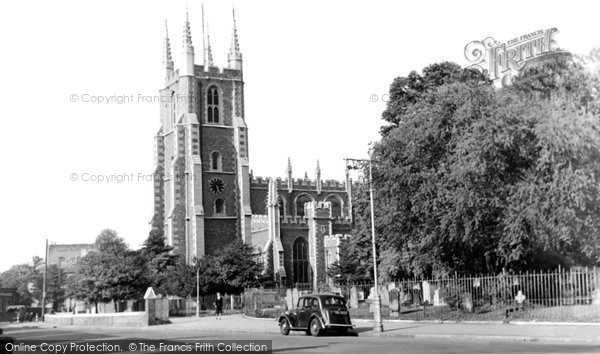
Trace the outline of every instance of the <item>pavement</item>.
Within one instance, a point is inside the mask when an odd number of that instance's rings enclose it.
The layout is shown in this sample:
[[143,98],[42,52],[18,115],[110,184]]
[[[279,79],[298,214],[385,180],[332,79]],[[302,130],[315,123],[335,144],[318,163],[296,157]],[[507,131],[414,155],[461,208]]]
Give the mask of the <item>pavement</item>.
[[[353,319],[355,326],[354,332],[359,336],[411,338],[416,339],[428,339],[489,341],[507,341],[595,345],[600,345],[600,323],[548,323],[514,322],[507,324],[499,322],[426,322],[400,321],[384,321],[384,332],[378,333],[373,331],[372,321],[367,320]],[[216,332],[237,332],[279,334],[278,324],[275,319],[269,319],[249,318],[239,314],[223,315],[222,320],[218,320],[213,317],[179,317],[171,318],[172,323],[148,327],[143,330],[154,332],[169,332],[181,330],[192,330]],[[32,328],[55,327],[39,322],[31,322],[16,324],[4,324],[2,328]],[[63,328],[73,328],[71,325]]]

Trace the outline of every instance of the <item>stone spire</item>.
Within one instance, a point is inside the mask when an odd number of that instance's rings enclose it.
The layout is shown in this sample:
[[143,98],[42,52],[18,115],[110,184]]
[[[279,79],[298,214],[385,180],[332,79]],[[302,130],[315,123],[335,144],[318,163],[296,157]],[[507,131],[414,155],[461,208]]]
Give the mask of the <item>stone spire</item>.
[[231,45],[228,54],[228,67],[232,69],[242,70],[242,54],[240,50],[238,37],[237,30],[235,15],[235,9],[232,9],[233,13],[233,27]]
[[286,171],[287,179],[288,191],[291,193],[293,189],[293,183],[292,170],[291,161],[289,157],[288,158],[288,159]]
[[205,25],[204,12],[204,7],[202,3],[202,21],[203,43],[203,49],[204,71],[209,71],[209,67],[213,65],[212,52],[210,44],[210,38],[208,33],[209,29],[208,28],[208,24]]
[[184,52],[194,54],[194,49],[192,41],[190,24],[189,21],[189,14],[187,10],[186,9],[186,14],[184,23],[183,32],[182,47],[184,51]]
[[288,157],[286,170],[286,174],[291,175],[292,171],[292,168],[291,161],[290,157]]
[[214,66],[213,60],[212,51],[210,43],[209,25],[207,21],[207,33],[206,31],[207,43],[206,53],[207,63],[208,63],[207,67]]
[[167,19],[165,19],[165,34],[164,38],[163,57],[163,69],[166,77],[172,74],[174,69],[174,63],[172,57],[170,42],[169,38],[168,33]]
[[179,75],[186,76],[194,76],[194,49],[191,36],[191,32],[189,20],[189,15],[186,9],[186,15],[183,29],[182,48],[182,61]]
[[322,187],[321,172],[319,160],[317,160],[317,164],[315,172],[316,181],[317,191],[318,194],[321,194],[322,190]]

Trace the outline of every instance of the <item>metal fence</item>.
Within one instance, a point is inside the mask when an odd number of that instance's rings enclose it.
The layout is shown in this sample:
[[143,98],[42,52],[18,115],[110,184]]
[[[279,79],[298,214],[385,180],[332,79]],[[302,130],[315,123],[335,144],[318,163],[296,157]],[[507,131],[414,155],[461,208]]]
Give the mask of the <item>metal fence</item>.
[[243,296],[243,311],[244,315],[254,317],[276,318],[287,309],[286,300],[286,288],[273,287],[265,288],[264,287],[259,289],[245,289]]
[[[195,316],[197,304],[196,298],[174,298],[169,300],[169,315],[174,317],[183,316]],[[233,295],[223,294],[223,313],[226,314],[241,313],[243,305],[243,295]],[[208,295],[200,296],[200,309],[199,313],[202,315],[214,315],[216,310],[215,306],[216,294],[212,294]]]
[[[515,274],[506,273],[495,275],[462,276],[456,275],[449,277],[433,279],[407,279],[383,283],[379,289],[382,317],[386,319],[428,320],[511,320],[600,321],[600,268],[574,268],[570,270],[559,269],[545,272],[538,271]],[[274,317],[294,302],[285,300],[287,289],[284,288],[247,290],[244,299],[244,313],[261,317]],[[374,289],[372,283],[356,283],[326,285],[316,290],[337,293],[347,298],[352,318],[373,318],[372,303]],[[295,289],[298,295],[311,292],[314,290],[306,286]]]

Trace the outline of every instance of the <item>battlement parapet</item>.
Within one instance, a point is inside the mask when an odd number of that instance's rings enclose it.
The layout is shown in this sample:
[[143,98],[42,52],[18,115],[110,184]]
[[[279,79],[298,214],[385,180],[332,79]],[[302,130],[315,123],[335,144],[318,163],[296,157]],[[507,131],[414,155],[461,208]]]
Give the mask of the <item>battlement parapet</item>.
[[331,209],[331,202],[327,201],[319,201],[321,202],[317,202],[311,203],[313,208],[318,209]]
[[298,178],[300,179],[294,179],[292,180],[294,188],[299,187],[315,187],[316,189],[316,181],[314,181],[310,179]]
[[253,224],[268,224],[268,215],[258,215],[254,214],[253,216],[252,214],[252,219],[251,219]]
[[[293,184],[292,188],[299,190],[317,190],[317,184],[316,180],[300,178],[302,179],[292,179]],[[322,191],[335,191],[337,192],[346,190],[346,185],[345,181],[341,181],[329,179],[322,181]],[[252,176],[251,181],[251,185],[259,187],[267,187],[270,177]],[[275,177],[275,181],[277,189],[286,190],[288,187],[288,180],[280,177]],[[353,183],[353,187],[359,184]]]
[[344,234],[336,233],[337,234],[327,235],[324,238],[327,240],[347,240],[352,236],[348,234]]
[[353,236],[349,234],[345,234],[335,233],[337,234],[327,235],[325,236],[326,240],[327,238],[332,239],[337,239],[346,240]]
[[[242,72],[241,70],[224,67],[210,66],[208,72],[204,70],[204,65],[194,65],[194,76],[198,78],[221,79],[233,79],[242,80]],[[169,86],[176,82],[180,77],[178,69],[170,73],[165,77],[165,83]]]
[[194,73],[195,77],[202,78],[216,78],[241,79],[241,70],[234,69],[223,67],[210,66],[208,71],[204,71],[204,65],[194,65]]
[[[341,181],[333,180],[321,180],[321,189],[324,191],[330,190],[331,191],[345,191],[346,189],[345,182]],[[317,181],[309,179],[293,179],[293,189],[312,189],[317,190]]]
[[308,219],[306,217],[298,216],[285,216],[280,219],[280,223],[283,224],[293,224],[295,225],[306,224],[308,223]]
[[332,221],[334,225],[341,225],[348,226],[352,225],[352,221],[350,218],[346,217],[334,217]]
[[268,178],[265,178],[261,176],[256,176],[258,177],[252,177],[251,180],[251,185],[254,185],[263,186],[267,187],[269,182]]
[[322,201],[318,202],[312,201],[304,204],[305,212],[309,217],[322,218],[331,218],[331,202],[327,201]]
[[343,181],[333,180],[330,179],[323,181],[323,187],[326,188],[326,187],[331,188],[345,188],[346,183]]

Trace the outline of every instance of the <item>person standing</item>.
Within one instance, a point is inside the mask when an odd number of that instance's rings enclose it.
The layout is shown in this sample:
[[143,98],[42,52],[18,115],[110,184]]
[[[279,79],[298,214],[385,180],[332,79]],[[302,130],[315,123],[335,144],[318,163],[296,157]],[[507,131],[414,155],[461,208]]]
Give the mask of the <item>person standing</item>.
[[220,292],[217,292],[217,297],[215,302],[216,312],[216,319],[221,319],[222,310],[223,304],[223,299],[221,296]]

